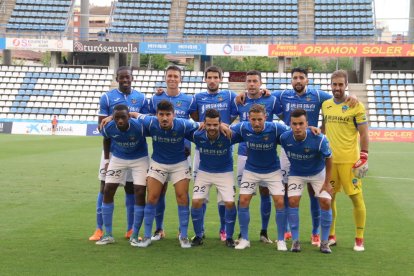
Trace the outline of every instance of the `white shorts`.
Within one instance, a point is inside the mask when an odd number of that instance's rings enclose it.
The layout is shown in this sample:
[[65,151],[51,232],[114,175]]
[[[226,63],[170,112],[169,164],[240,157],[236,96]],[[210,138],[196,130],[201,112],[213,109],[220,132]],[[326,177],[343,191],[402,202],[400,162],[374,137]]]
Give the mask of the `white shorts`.
[[297,196],[301,196],[304,189],[307,185],[307,182],[311,184],[313,189],[315,192],[315,196],[318,197],[331,199],[331,197],[328,192],[324,191],[321,194],[320,192],[325,180],[325,168],[324,170],[317,174],[312,176],[289,176],[288,183],[288,190],[287,188],[288,197]]
[[220,201],[229,202],[234,202],[235,191],[234,190],[234,179],[233,172],[219,173],[210,173],[199,170],[197,178],[194,185],[193,192],[193,199],[204,199],[208,198],[210,188],[213,184],[217,187],[218,193],[218,198],[220,194]]
[[191,179],[191,172],[187,160],[174,164],[164,164],[158,163],[153,160],[151,161],[147,176],[154,178],[161,182],[163,185],[167,181],[171,181],[174,185],[181,180],[186,179]]
[[283,179],[283,183],[286,184],[288,183],[288,178],[290,170],[290,162],[283,148],[281,148],[280,157],[279,156],[280,162],[280,163]]
[[265,174],[257,173],[252,172],[247,170],[244,170],[241,182],[240,189],[240,194],[244,194],[255,195],[256,191],[258,185],[268,188],[271,195],[285,195],[285,188],[282,182],[282,175],[281,170],[277,170],[277,171]]
[[243,173],[245,166],[246,161],[248,156],[238,155],[237,164],[237,177],[238,187],[240,187],[240,185]]
[[[103,181],[105,181],[106,173],[105,169],[105,165],[104,152],[102,151],[100,162],[100,164],[98,174],[98,180]],[[128,169],[124,180],[119,184],[123,184],[123,186],[125,182],[133,182],[132,173],[133,172],[129,169]],[[112,155],[113,154],[110,154],[110,159]]]
[[122,159],[112,156],[110,160],[106,174],[105,183],[114,183],[119,184],[123,186],[125,177],[128,170],[132,173],[133,184],[135,185],[146,186],[146,175],[148,170],[149,160],[147,156],[137,159],[132,160],[128,160]]

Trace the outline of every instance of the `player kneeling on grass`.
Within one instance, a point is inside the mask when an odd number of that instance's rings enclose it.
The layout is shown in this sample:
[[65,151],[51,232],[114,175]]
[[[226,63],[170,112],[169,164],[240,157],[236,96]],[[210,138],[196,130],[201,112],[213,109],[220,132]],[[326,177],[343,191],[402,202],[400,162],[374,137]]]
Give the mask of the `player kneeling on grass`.
[[197,177],[194,184],[192,205],[191,212],[195,235],[192,241],[192,246],[198,246],[203,244],[203,203],[208,198],[210,187],[215,185],[225,205],[225,216],[226,246],[231,247],[235,247],[233,237],[235,222],[237,213],[234,202],[235,190],[234,192],[233,159],[231,146],[242,140],[233,135],[230,139],[220,132],[220,126],[221,122],[220,113],[214,109],[207,109],[205,113],[204,130],[196,131],[189,139],[197,145],[200,156],[200,160]]
[[133,234],[131,237],[131,245],[138,242],[138,233],[142,223],[144,214],[146,182],[146,175],[148,168],[148,150],[145,135],[145,130],[143,124],[136,119],[130,118],[127,105],[118,105],[114,107],[113,120],[102,129],[102,134],[104,137],[104,153],[105,159],[109,159],[109,155],[112,143],[112,156],[109,163],[106,168],[106,172],[102,211],[103,223],[105,227],[105,235],[95,244],[99,245],[104,245],[114,243],[115,241],[112,234],[112,224],[114,208],[114,196],[119,185],[124,181],[127,169],[131,169],[133,180],[135,197]]
[[331,253],[328,243],[329,233],[332,220],[331,201],[332,188],[329,181],[332,167],[331,152],[328,141],[323,134],[315,135],[308,129],[307,114],[305,110],[301,109],[297,109],[291,112],[290,121],[291,130],[282,134],[280,140],[282,146],[290,163],[290,169],[287,192],[289,200],[288,215],[288,219],[292,234],[292,252],[300,252],[301,248],[299,240],[299,204],[304,187],[309,183],[315,192],[315,196],[319,198],[319,202],[321,207],[321,231],[322,237],[320,249],[321,253]]

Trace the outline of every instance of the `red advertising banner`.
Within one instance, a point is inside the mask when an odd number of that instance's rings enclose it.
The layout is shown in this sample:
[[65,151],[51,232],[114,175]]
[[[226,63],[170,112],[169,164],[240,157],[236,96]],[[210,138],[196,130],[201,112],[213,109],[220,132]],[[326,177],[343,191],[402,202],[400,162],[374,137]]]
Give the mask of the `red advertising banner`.
[[379,130],[375,130],[371,129],[370,131],[369,129],[369,140],[375,142],[414,142],[414,130],[385,130],[383,129]]
[[273,45],[269,45],[269,49],[268,56],[288,56],[292,57],[303,56],[328,57],[414,57],[414,44],[295,44],[277,44]]

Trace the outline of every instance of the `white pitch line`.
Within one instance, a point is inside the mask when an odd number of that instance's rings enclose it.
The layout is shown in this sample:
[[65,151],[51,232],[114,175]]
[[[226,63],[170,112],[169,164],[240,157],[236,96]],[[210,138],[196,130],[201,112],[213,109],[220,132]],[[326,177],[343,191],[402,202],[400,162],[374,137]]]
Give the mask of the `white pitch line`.
[[414,178],[400,178],[394,177],[378,176],[366,176],[366,178],[371,178],[386,179],[401,180],[403,180],[414,181]]

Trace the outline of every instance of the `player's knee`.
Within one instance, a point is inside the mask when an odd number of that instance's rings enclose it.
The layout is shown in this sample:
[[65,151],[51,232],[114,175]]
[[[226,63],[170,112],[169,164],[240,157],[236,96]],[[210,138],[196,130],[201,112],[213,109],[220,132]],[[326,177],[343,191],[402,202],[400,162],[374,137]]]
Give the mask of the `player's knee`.
[[145,205],[145,204],[146,186],[134,185],[134,189],[135,199],[136,204],[141,206]]
[[180,193],[176,195],[177,204],[180,205],[188,205],[188,197],[187,193]]
[[296,196],[291,196],[293,197],[289,197],[289,207],[293,208],[297,208],[299,207],[300,197]]
[[319,198],[319,200],[320,206],[322,210],[329,210],[331,207],[331,200],[327,198]]
[[231,209],[235,207],[235,203],[233,202],[224,202],[226,210],[227,209]]
[[105,181],[101,181],[100,184],[100,192],[103,193],[104,193],[105,183]]
[[240,203],[239,201],[240,207],[245,208],[247,208],[248,207],[250,202],[250,198],[248,197],[240,196]]
[[193,199],[192,202],[192,208],[199,209],[197,208],[201,208],[204,202],[204,199]]
[[285,205],[284,207],[284,196],[275,196],[273,197],[274,201],[274,202],[276,209],[284,209]]

